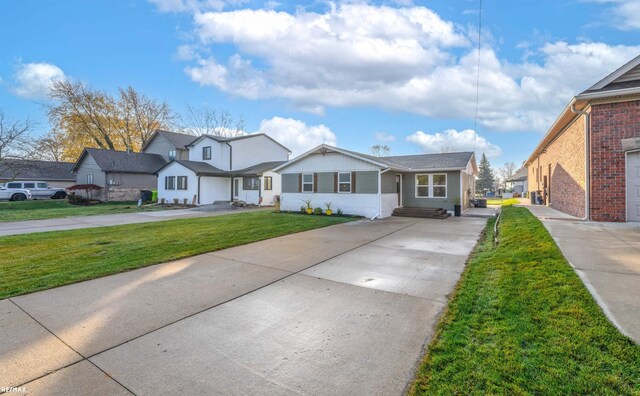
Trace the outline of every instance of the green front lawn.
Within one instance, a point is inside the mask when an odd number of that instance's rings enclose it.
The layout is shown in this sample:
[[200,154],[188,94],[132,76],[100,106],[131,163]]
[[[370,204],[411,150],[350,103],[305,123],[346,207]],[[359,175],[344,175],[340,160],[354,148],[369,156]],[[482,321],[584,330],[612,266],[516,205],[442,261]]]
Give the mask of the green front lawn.
[[260,211],[204,218],[175,220],[160,222],[10,236],[0,238],[0,299],[117,273],[133,269],[284,235],[350,221],[354,218],[330,216],[307,216]]
[[640,395],[640,347],[624,336],[610,323],[565,259],[544,227],[526,208],[504,207],[499,228],[500,243],[496,249],[493,245],[493,218],[488,224],[483,237],[470,257],[468,264],[419,370],[411,395],[489,394],[514,395]]
[[136,202],[109,202],[91,206],[75,205],[71,205],[65,200],[34,200],[30,201],[0,202],[0,223],[5,222],[29,220],[37,220],[59,218],[73,216],[84,216],[104,214],[111,214],[162,210],[162,206],[153,206],[138,208]]

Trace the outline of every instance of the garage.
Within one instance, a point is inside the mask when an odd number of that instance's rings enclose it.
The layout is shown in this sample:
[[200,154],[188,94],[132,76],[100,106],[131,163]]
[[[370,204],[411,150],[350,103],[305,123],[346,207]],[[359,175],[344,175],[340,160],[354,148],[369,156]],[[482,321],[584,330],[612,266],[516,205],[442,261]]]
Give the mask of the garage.
[[640,151],[627,152],[626,179],[626,188],[627,216],[627,220],[636,222],[640,220]]

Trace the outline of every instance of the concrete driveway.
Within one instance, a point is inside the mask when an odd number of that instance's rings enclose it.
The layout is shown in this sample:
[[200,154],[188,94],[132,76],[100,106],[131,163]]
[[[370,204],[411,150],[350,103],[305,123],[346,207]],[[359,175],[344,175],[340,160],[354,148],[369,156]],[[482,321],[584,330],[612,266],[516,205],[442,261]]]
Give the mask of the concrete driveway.
[[425,342],[430,340],[439,317],[486,220],[471,218],[452,218],[445,220],[395,218],[379,221],[359,221],[291,235],[6,300],[0,300],[0,386],[23,386],[32,394],[226,394],[401,394],[411,380]]
[[543,223],[560,248],[563,254],[573,267],[609,318],[621,331],[640,344],[640,223],[603,223],[541,218]]

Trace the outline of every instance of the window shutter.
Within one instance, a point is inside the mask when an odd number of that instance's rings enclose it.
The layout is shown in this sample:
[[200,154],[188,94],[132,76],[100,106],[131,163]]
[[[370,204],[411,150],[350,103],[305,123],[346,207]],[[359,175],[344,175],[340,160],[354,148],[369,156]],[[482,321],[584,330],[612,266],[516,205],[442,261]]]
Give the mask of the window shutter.
[[351,191],[352,193],[356,193],[356,172],[351,172]]
[[315,173],[313,175],[313,192],[316,193],[317,193],[317,185],[318,175],[319,174]]
[[300,174],[302,173],[298,174],[298,192],[302,192],[302,174]]
[[338,173],[336,172],[334,172],[334,193],[337,193],[338,191]]

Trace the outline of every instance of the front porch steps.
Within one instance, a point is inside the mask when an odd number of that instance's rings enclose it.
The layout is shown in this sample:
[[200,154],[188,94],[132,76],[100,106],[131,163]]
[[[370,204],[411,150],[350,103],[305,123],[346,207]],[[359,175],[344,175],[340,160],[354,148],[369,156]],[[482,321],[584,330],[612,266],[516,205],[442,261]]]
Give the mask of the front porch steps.
[[425,218],[436,219],[445,219],[450,216],[447,211],[441,208],[431,208],[409,207],[402,207],[394,209],[392,216],[405,217]]

